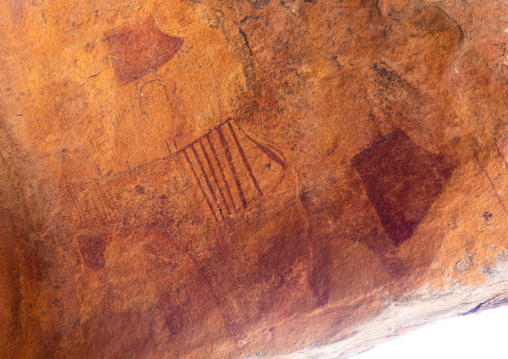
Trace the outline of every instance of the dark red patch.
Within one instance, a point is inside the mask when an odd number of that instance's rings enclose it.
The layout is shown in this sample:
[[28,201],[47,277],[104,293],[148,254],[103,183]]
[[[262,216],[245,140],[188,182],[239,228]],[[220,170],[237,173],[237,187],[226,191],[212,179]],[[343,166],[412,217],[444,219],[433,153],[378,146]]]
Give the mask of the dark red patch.
[[361,177],[368,196],[375,208],[383,226],[395,245],[399,246],[409,239],[451,176],[453,167],[444,156],[433,154],[416,145],[404,131],[398,129],[354,157],[351,162]]
[[35,262],[34,260],[36,271],[36,277],[38,281],[44,281],[47,275],[50,271],[51,263],[49,259],[51,258],[51,252],[48,248],[47,244],[41,240],[34,240],[33,244],[34,246],[34,256]]
[[10,17],[13,24],[18,24],[21,20],[23,18],[24,6],[24,0],[9,0]]
[[330,282],[331,260],[328,247],[326,244],[322,244],[315,247],[312,252],[312,266],[308,274],[308,281],[309,287],[313,295],[316,300],[316,304],[318,307],[322,307],[328,304],[330,292]]
[[299,198],[306,212],[309,223],[307,231],[307,243],[310,248],[309,265],[309,271],[307,275],[307,279],[310,289],[318,307],[322,307],[327,305],[329,300],[331,281],[330,283],[331,267],[332,262],[330,256],[329,239],[325,236],[319,236],[314,229],[314,226],[319,227],[319,215],[315,204],[314,195],[309,191],[303,191],[299,194]]
[[166,315],[165,314],[165,319],[166,325],[171,335],[177,335],[181,333],[183,329],[184,325],[183,324],[183,313],[181,308],[177,307],[170,312]]
[[[148,313],[144,313],[138,310],[120,311],[112,306],[110,302],[112,301],[110,296],[101,297],[97,296],[97,304],[94,308],[93,314],[87,319],[83,320],[80,325],[83,334],[82,347],[76,352],[81,354],[70,355],[72,357],[95,358],[143,358],[150,357],[151,349],[155,346],[154,337],[154,326],[153,317]],[[49,357],[57,357],[57,355],[53,355]]]
[[121,85],[125,85],[135,80],[160,67],[173,58],[180,49],[183,43],[183,39],[164,34],[156,25],[152,17],[144,21],[120,27],[113,30],[107,34],[108,38],[108,44],[114,70],[118,80]]
[[78,236],[78,241],[79,249],[81,253],[83,260],[84,264],[91,268],[96,269],[102,269],[105,265],[105,259],[104,254],[106,247],[105,239],[104,241],[102,234],[82,234]]

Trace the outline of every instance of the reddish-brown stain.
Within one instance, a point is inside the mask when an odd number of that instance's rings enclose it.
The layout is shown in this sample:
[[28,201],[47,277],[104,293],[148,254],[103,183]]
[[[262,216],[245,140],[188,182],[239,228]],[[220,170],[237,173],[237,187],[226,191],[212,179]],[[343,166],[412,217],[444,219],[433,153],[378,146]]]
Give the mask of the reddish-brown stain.
[[104,253],[106,248],[106,244],[104,240],[102,235],[97,233],[90,234],[82,234],[78,236],[78,243],[80,252],[83,259],[84,264],[89,267],[95,269],[102,269],[105,265],[105,260]]
[[[193,254],[189,247],[185,244],[176,242],[168,232],[162,232],[164,236],[171,245],[194,264],[195,268],[199,274],[203,287],[208,287],[213,300],[212,305],[214,304],[219,308],[224,324],[226,330],[233,336],[240,338],[246,337],[241,325],[239,322],[239,315],[225,293],[221,283],[216,274],[207,266],[199,260],[197,256]],[[171,319],[171,314],[175,309],[171,309],[165,317],[166,323],[170,331],[171,329],[168,323],[168,318]],[[160,297],[162,302],[171,296],[168,294],[164,294]],[[175,325],[174,323],[170,325]]]
[[291,275],[292,267],[297,260],[304,255],[303,248],[303,241],[299,240],[299,236],[291,231],[289,233],[295,235],[290,237],[285,229],[282,233],[272,238],[271,242],[272,244],[268,249],[259,255],[258,261],[258,265],[260,269],[260,277],[263,282],[273,282],[273,289],[278,289],[284,285],[287,276]]
[[311,253],[312,265],[308,274],[308,281],[309,287],[316,301],[316,306],[321,307],[327,305],[329,300],[330,290],[330,282],[331,260],[328,246],[326,242],[315,245]]
[[307,244],[310,250],[309,257],[309,271],[307,275],[307,281],[317,306],[320,307],[327,305],[329,300],[330,290],[331,260],[329,248],[329,239],[325,236],[319,236],[314,229],[313,224],[313,194],[307,190],[299,194],[299,198],[307,214],[309,221],[307,232]]
[[97,307],[96,315],[83,321],[81,325],[84,339],[81,353],[72,357],[99,358],[117,358],[121,357],[130,358],[140,358],[147,357],[151,346],[154,345],[153,334],[154,321],[151,315],[138,310],[119,311],[114,309],[104,298],[101,298]]
[[108,45],[115,74],[120,85],[125,85],[139,78],[160,67],[173,58],[180,49],[183,43],[183,39],[178,37],[169,36],[160,31],[151,16],[144,21],[124,26],[114,29],[107,34],[108,38]]
[[184,320],[183,322],[185,306],[189,304],[189,298],[180,298],[179,294],[168,291],[161,291],[156,294],[157,300],[157,306],[163,317],[167,328],[170,334],[173,336],[180,334],[184,328]]
[[34,240],[34,261],[36,273],[36,277],[38,281],[43,281],[46,277],[50,267],[51,267],[51,263],[48,260],[49,255],[47,246],[45,242],[41,240]]
[[9,7],[11,20],[13,24],[18,24],[21,20],[23,16],[24,0],[9,0]]
[[168,329],[171,335],[177,335],[182,332],[183,328],[183,313],[181,308],[176,308],[171,311],[165,315],[165,322]]
[[351,159],[351,162],[361,177],[368,196],[375,208],[382,224],[395,246],[399,246],[409,239],[449,179],[453,170],[453,166],[444,156],[433,154],[416,145],[404,131],[397,129]]

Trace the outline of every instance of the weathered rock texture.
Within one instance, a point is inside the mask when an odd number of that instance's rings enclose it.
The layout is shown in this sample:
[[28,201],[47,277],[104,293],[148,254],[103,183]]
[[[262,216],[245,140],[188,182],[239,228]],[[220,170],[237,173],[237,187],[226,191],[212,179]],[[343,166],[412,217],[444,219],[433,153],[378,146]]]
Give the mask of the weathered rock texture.
[[432,1],[428,0],[203,0],[199,1],[111,0],[6,0],[0,10],[0,358],[344,358],[409,329],[436,319],[500,305],[508,298],[508,234],[507,5],[505,0]]

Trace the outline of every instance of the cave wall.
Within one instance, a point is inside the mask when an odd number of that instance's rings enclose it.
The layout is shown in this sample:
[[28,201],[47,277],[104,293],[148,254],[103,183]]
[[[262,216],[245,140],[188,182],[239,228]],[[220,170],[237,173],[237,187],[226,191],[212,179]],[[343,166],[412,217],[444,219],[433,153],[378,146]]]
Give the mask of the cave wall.
[[0,353],[7,358],[283,358],[344,358],[403,332],[436,319],[501,305],[505,302],[508,200],[507,69],[507,6],[505,1],[306,0],[190,1],[74,1],[8,0],[0,10],[0,64]]

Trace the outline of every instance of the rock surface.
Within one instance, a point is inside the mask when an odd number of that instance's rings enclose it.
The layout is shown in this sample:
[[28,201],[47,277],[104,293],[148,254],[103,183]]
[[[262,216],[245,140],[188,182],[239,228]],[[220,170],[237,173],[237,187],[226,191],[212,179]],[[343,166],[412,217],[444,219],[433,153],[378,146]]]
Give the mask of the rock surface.
[[437,319],[503,305],[508,298],[508,110],[507,3],[503,0],[440,1],[420,0],[249,0],[155,1],[151,0],[75,1],[10,0],[0,10],[0,239],[0,357],[13,358],[345,358],[413,328]]

